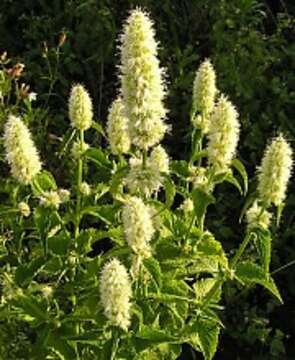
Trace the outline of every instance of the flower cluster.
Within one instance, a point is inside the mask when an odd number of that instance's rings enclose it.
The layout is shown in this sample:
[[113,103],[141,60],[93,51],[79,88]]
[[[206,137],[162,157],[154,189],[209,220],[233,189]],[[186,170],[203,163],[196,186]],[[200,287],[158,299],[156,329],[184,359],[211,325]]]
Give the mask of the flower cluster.
[[266,230],[269,226],[271,219],[271,213],[264,209],[260,206],[258,205],[257,201],[255,201],[251,208],[247,210],[246,217],[248,231],[256,227],[260,227]]
[[214,167],[217,172],[226,171],[228,168],[235,154],[239,138],[239,129],[238,114],[235,108],[232,104],[226,97],[222,95],[213,111],[210,121],[208,136],[208,159],[210,164]]
[[129,197],[123,209],[122,217],[123,219],[124,230],[127,242],[134,252],[141,257],[149,257],[151,252],[149,244],[152,238],[154,233],[154,229],[153,224],[151,217],[151,211],[144,203],[140,198],[133,196],[134,197]]
[[291,174],[292,164],[292,150],[290,146],[283,136],[280,135],[274,139],[266,149],[259,171],[258,180],[259,180],[258,187],[259,196],[262,202],[267,206],[273,204],[277,206],[281,205],[285,199],[287,186]]
[[200,66],[196,73],[193,88],[192,121],[194,126],[201,129],[204,134],[208,132],[209,128],[209,119],[215,103],[215,97],[217,92],[216,83],[216,77],[215,72],[211,63],[209,60],[205,60]]
[[130,324],[130,313],[131,303],[130,303],[132,292],[129,276],[126,269],[118,260],[114,258],[108,263],[103,268],[100,279],[100,296],[105,315],[114,326],[117,326],[127,331]]
[[163,71],[159,65],[159,61],[157,57],[157,43],[154,38],[153,23],[145,13],[139,9],[132,11],[125,24],[121,38],[121,74],[122,98],[124,105],[124,112],[129,121],[128,122],[130,136],[132,143],[141,149],[146,150],[160,142],[167,130],[167,126],[164,121],[166,110],[164,106],[163,101],[165,94],[165,87],[163,77]]
[[130,139],[128,129],[128,119],[124,115],[122,99],[119,96],[112,104],[108,115],[107,132],[110,145],[111,149],[114,154],[123,154],[128,152],[130,148]]
[[150,155],[147,159],[144,165],[142,157],[132,157],[130,160],[130,171],[125,180],[125,182],[129,190],[133,194],[139,193],[144,196],[149,196],[159,190],[163,183],[163,174],[169,174],[169,158],[166,152],[162,146],[158,144],[152,151]]
[[93,116],[92,103],[91,99],[86,89],[82,85],[78,84],[72,88],[69,100],[69,117],[71,121],[72,127],[81,130],[86,130],[90,128],[92,123]]
[[29,184],[32,180],[41,170],[41,164],[38,152],[33,142],[30,131],[20,118],[13,115],[10,115],[5,125],[4,134],[4,145],[6,152],[6,158],[11,168],[11,172],[13,177],[23,184]]

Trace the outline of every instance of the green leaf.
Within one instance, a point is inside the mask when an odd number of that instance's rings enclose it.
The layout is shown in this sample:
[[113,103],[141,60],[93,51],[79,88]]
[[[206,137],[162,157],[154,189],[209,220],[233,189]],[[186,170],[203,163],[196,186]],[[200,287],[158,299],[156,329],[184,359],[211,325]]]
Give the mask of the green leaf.
[[190,174],[188,164],[185,160],[181,160],[177,161],[173,161],[171,162],[171,166],[172,172],[183,178],[187,178]]
[[222,265],[226,267],[228,266],[228,260],[220,242],[215,239],[214,239],[213,235],[209,234],[205,234],[202,239],[198,242],[197,247],[197,251],[201,253],[204,258],[213,257],[213,259],[218,260],[218,262]]
[[53,176],[50,172],[44,170],[35,176],[31,184],[32,188],[33,191],[35,195],[42,195],[42,192],[53,190],[57,190],[57,185],[55,180]]
[[269,268],[271,259],[271,249],[272,241],[270,231],[258,228],[257,229],[253,229],[256,235],[255,244],[257,248],[262,265],[266,274],[270,273],[269,272]]
[[109,172],[112,168],[112,163],[107,157],[103,151],[97,148],[89,148],[85,153],[85,157],[97,164],[97,165],[102,166],[109,170]]
[[104,130],[101,124],[97,122],[94,122],[93,120],[91,127],[94,129],[100,134],[105,137],[106,137],[105,131]]
[[246,284],[258,284],[264,287],[269,291],[282,303],[283,303],[281,296],[278,289],[275,284],[272,278],[266,274],[263,268],[249,261],[245,261],[238,264],[235,273],[235,275],[238,279]]
[[160,289],[162,285],[162,272],[159,263],[155,258],[151,257],[144,259],[143,263],[145,268],[147,269],[152,278]]
[[38,301],[35,297],[31,296],[23,295],[19,295],[16,300],[12,301],[15,307],[17,307],[21,309],[24,315],[28,315],[31,319],[36,319],[40,322],[44,322],[48,320],[48,315],[45,304],[46,303]]
[[195,188],[191,193],[194,204],[194,211],[197,218],[199,225],[202,221],[202,219],[205,215],[207,207],[211,204],[215,203],[215,199],[213,195],[209,194],[202,190],[198,188]]
[[166,177],[164,182],[165,194],[165,203],[168,208],[170,208],[173,204],[176,193],[176,189],[174,184],[169,177]]
[[214,356],[216,352],[218,344],[218,338],[220,330],[220,326],[216,322],[205,320],[201,318],[197,318],[193,323],[191,327],[191,330],[195,331],[197,335],[198,343],[204,356],[205,360],[211,360]]
[[[210,278],[205,278],[196,281],[193,286],[195,291],[196,297],[200,302],[209,292],[212,288],[216,282],[216,279]],[[220,287],[218,292],[217,290],[214,296],[211,300],[213,301],[211,302],[217,302],[220,300],[221,296],[221,289]]]
[[248,175],[246,170],[242,162],[238,159],[234,159],[232,162],[232,166],[236,169],[241,176],[243,180],[244,188],[244,196],[248,191]]
[[224,176],[224,181],[225,181],[233,185],[237,188],[241,195],[245,194],[244,193],[242,188],[239,182],[231,173],[227,173],[225,177]]
[[147,340],[152,343],[163,343],[167,342],[178,343],[179,339],[176,337],[169,334],[168,331],[161,330],[154,328],[150,326],[142,325],[141,329],[137,332],[135,336],[140,339]]
[[71,242],[70,234],[67,231],[63,230],[57,234],[51,237],[48,237],[48,250],[52,251],[54,254],[59,255],[64,255],[66,254],[68,249]]

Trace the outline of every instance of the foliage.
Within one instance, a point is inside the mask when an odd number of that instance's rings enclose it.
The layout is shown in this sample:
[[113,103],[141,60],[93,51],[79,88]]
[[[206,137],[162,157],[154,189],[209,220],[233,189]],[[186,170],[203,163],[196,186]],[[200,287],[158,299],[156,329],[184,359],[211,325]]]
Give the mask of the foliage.
[[[189,151],[188,132],[190,101],[195,68],[200,59],[210,56],[219,74],[219,87],[228,93],[237,105],[241,114],[242,130],[239,156],[251,174],[261,155],[267,137],[271,137],[279,129],[293,139],[295,131],[291,120],[294,97],[292,90],[293,76],[290,69],[294,55],[294,45],[291,40],[294,24],[292,17],[293,3],[284,1],[288,9],[280,6],[278,14],[272,13],[271,2],[253,1],[163,1],[159,3],[154,1],[135,1],[113,2],[105,1],[53,2],[43,1],[38,4],[29,0],[21,3],[15,3],[5,0],[0,3],[0,47],[8,50],[9,54],[21,55],[20,61],[26,63],[25,82],[30,83],[38,95],[38,107],[32,106],[36,116],[27,116],[24,106],[17,109],[34,129],[35,138],[48,168],[52,169],[60,186],[69,186],[68,174],[74,175],[72,163],[65,154],[71,134],[66,115],[66,98],[73,80],[85,82],[94,100],[96,112],[95,117],[105,121],[107,109],[116,92],[115,65],[117,58],[114,52],[115,40],[128,9],[138,3],[152,12],[161,43],[166,45],[161,49],[161,58],[167,69],[170,84],[168,100],[169,118],[173,127],[173,136],[168,136],[165,141],[169,146],[174,157],[183,159]],[[227,252],[235,247],[241,235],[241,229],[236,215],[242,207],[242,202],[227,184],[223,183],[216,194],[217,202],[209,207],[211,211],[207,221],[210,228],[222,242]],[[273,240],[274,254],[270,268],[275,269],[293,259],[295,255],[293,244],[294,226],[294,196],[290,195],[283,215],[283,225]],[[103,181],[110,176],[100,152],[92,149],[87,156],[95,160],[100,167],[96,170],[89,162],[89,180],[94,183],[103,176]],[[294,272],[292,268],[287,272],[282,271],[274,275],[279,283],[284,285],[283,296],[288,307],[294,293]],[[271,316],[272,326],[292,334],[294,330],[286,324],[274,322],[272,314],[286,314],[273,307],[269,314],[262,314],[263,318]],[[86,135],[94,147],[106,141],[93,129]],[[226,321],[226,332],[235,337],[235,332]],[[101,240],[97,248],[108,247],[109,240]],[[58,52],[61,36],[66,33],[66,40]],[[256,183],[250,178],[250,193],[255,189]],[[230,310],[226,313],[229,319],[236,319]],[[7,170],[6,165],[1,162],[1,168]],[[93,223],[89,216],[85,221]],[[243,322],[243,313],[238,318]],[[243,330],[238,335],[243,339]],[[1,199],[5,198],[5,194],[1,192]],[[232,226],[232,218],[237,225]],[[117,182],[114,176],[112,185]],[[253,304],[255,313],[257,304]]]

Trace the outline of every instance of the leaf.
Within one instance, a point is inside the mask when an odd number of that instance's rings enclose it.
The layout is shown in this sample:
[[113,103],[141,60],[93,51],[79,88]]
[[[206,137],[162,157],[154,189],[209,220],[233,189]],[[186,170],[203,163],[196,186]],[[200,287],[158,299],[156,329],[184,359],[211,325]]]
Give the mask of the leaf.
[[198,342],[205,359],[206,360],[211,360],[214,356],[216,352],[218,343],[218,338],[220,330],[220,326],[216,322],[205,320],[201,318],[197,318],[192,325],[190,329],[197,333]]
[[269,269],[271,258],[271,248],[272,242],[271,235],[269,231],[262,229],[258,228],[256,229],[252,229],[254,230],[256,235],[255,244],[257,248],[261,262],[265,272],[268,274],[269,273]]
[[88,206],[82,209],[81,213],[83,214],[81,215],[90,215],[98,218],[103,222],[109,225],[111,225],[115,222],[117,214],[118,208],[118,206],[110,205],[103,205],[99,206]]
[[112,164],[103,151],[97,148],[89,148],[85,153],[85,157],[97,164],[97,165],[102,166],[109,170],[109,172],[112,168]]
[[241,176],[243,180],[244,188],[244,196],[248,191],[248,175],[246,170],[242,162],[238,159],[234,159],[233,161],[232,159],[232,165],[238,172]]
[[143,263],[145,267],[148,271],[152,278],[155,282],[158,287],[161,288],[162,284],[162,272],[159,263],[155,258],[151,257],[144,259]]
[[266,274],[263,268],[249,261],[245,261],[238,264],[235,272],[235,276],[241,281],[247,284],[258,284],[264,287],[268,290],[282,303],[283,303],[281,296],[272,278]]
[[233,185],[237,188],[241,195],[245,194],[244,193],[242,188],[239,182],[231,173],[227,173],[225,177],[224,176],[224,181],[225,181]]
[[188,164],[185,160],[180,160],[178,161],[173,161],[171,162],[171,166],[172,172],[178,175],[183,178],[187,178],[190,174]]
[[36,175],[33,180],[31,184],[34,194],[38,196],[43,194],[41,193],[43,192],[53,190],[57,190],[57,185],[55,180],[53,176],[50,172],[44,170]]
[[202,190],[198,188],[195,188],[191,193],[194,204],[194,211],[197,218],[199,224],[200,224],[206,212],[207,207],[211,204],[215,203],[215,199],[214,196],[209,194]]
[[174,184],[170,178],[168,177],[166,177],[164,182],[165,194],[165,203],[168,208],[170,208],[173,204],[176,193],[176,189]]
[[138,338],[142,339],[147,340],[152,343],[163,343],[167,342],[178,343],[180,340],[176,337],[171,335],[166,331],[153,328],[150,326],[142,325],[141,329],[134,335]]
[[[216,279],[210,278],[205,278],[196,281],[193,286],[195,291],[196,297],[200,302],[209,292],[212,288],[216,282]],[[218,292],[217,290],[214,296],[211,300],[213,302],[217,302],[220,300],[221,294],[221,289],[220,287]]]
[[100,134],[105,137],[106,137],[105,131],[104,130],[101,124],[97,122],[94,122],[93,120],[91,127],[94,129]]
[[67,231],[63,230],[58,233],[58,234],[51,237],[48,237],[48,250],[52,251],[54,254],[59,255],[64,255],[66,254],[68,249],[71,242],[70,234]]
[[28,315],[28,316],[41,322],[44,322],[48,320],[48,312],[47,314],[45,303],[42,303],[32,296],[23,295],[19,295],[16,300],[11,300],[14,304],[14,306],[19,308],[22,309],[23,314]]
[[197,245],[197,251],[203,253],[203,258],[213,257],[213,259],[218,260],[218,262],[222,265],[226,267],[228,266],[228,260],[220,242],[215,239],[214,239],[213,235],[209,234],[205,234],[202,239],[201,239]]

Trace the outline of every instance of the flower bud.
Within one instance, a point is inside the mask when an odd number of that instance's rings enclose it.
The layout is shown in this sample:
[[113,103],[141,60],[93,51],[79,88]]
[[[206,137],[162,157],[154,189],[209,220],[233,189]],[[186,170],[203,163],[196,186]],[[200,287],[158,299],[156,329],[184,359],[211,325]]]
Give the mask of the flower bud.
[[255,201],[251,208],[249,208],[246,214],[247,227],[249,231],[250,230],[256,227],[260,227],[266,230],[269,226],[271,218],[271,214],[267,211],[257,204],[257,201]]
[[49,191],[44,192],[40,198],[40,204],[44,206],[45,207],[51,207],[57,209],[58,209],[61,203],[62,202],[59,194],[58,191],[51,190]]
[[166,111],[163,102],[165,94],[165,88],[163,76],[163,71],[159,65],[159,61],[157,57],[157,43],[154,38],[155,32],[153,28],[153,24],[148,15],[139,9],[135,9],[130,14],[124,26],[123,33],[121,37],[121,72],[122,98],[124,105],[125,114],[128,119],[129,132],[132,143],[142,149],[146,150],[151,147],[160,142],[167,130],[167,126],[164,122]]
[[266,149],[259,169],[258,182],[258,190],[261,201],[268,206],[272,203],[277,206],[282,204],[286,196],[287,185],[291,175],[292,165],[292,150],[290,146],[283,136],[280,135],[274,139]]
[[26,217],[30,217],[29,216],[31,212],[29,205],[25,202],[21,202],[18,204],[18,208],[22,216]]
[[30,131],[20,118],[10,115],[4,129],[4,145],[6,153],[6,158],[11,168],[11,173],[13,177],[23,184],[29,184],[35,175],[39,173],[41,169],[41,164],[37,150],[33,142]]
[[130,301],[132,294],[130,279],[126,269],[118,260],[114,258],[103,267],[100,279],[100,296],[103,307],[105,316],[108,318],[112,325],[117,326],[127,331],[130,324],[130,311],[131,305]]
[[226,97],[222,95],[219,100],[211,116],[208,137],[208,159],[210,164],[214,166],[215,170],[218,172],[226,171],[230,165],[235,154],[239,138],[239,129],[238,114],[235,108],[232,104]]
[[83,194],[85,196],[89,196],[91,193],[91,189],[90,185],[86,182],[82,182],[80,186],[80,190],[81,194]]
[[69,101],[69,117],[71,121],[72,127],[73,127],[79,130],[86,130],[90,128],[92,123],[93,116],[92,103],[91,99],[86,89],[82,85],[78,84],[73,86],[70,96]]
[[109,111],[108,117],[107,130],[108,137],[112,153],[117,154],[123,154],[128,152],[130,148],[130,140],[128,130],[128,119],[124,116],[123,105],[121,98],[119,97],[113,102]]
[[74,142],[72,148],[72,155],[74,159],[78,159],[82,157],[87,150],[89,149],[89,145],[83,141],[78,140]]

